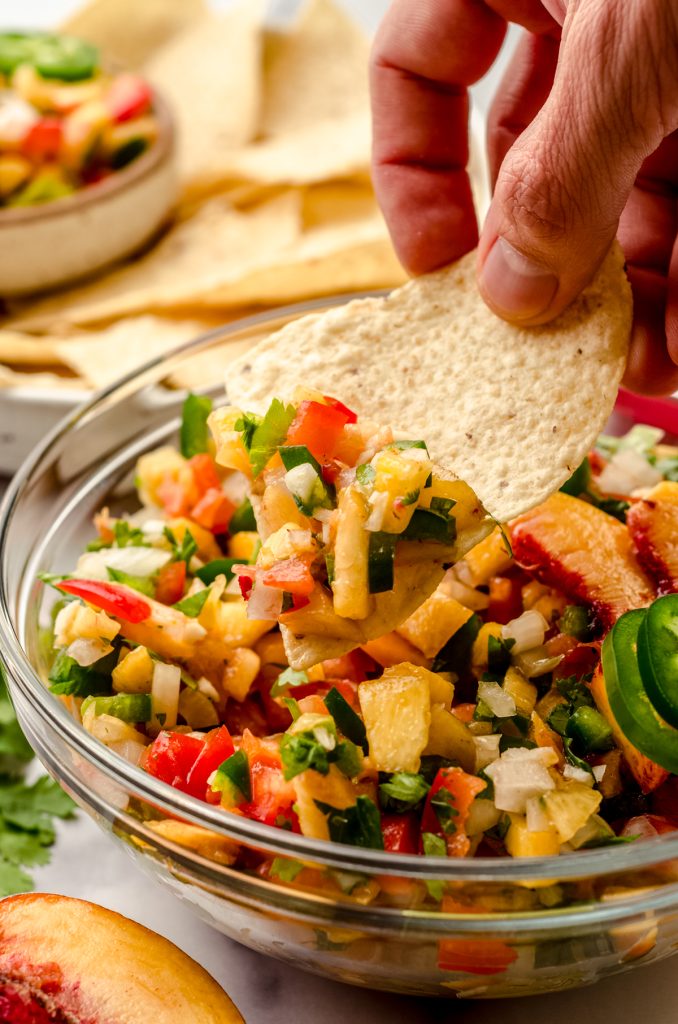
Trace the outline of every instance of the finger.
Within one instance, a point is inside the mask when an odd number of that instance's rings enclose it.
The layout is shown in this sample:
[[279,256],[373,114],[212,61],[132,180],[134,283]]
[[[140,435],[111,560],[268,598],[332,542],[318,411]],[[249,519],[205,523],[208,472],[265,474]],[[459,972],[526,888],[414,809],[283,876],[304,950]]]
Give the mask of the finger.
[[371,61],[371,82],[373,121],[373,174],[376,191],[401,261],[413,274],[431,270],[457,258],[477,243],[477,226],[466,165],[468,161],[468,85],[480,78],[494,61],[505,33],[505,21],[477,0],[394,0],[375,40]]
[[494,187],[502,163],[509,149],[538,113],[552,88],[558,55],[559,40],[551,35],[543,36],[525,33],[520,40],[495,96],[488,115],[487,140],[491,180]]
[[623,382],[629,389],[646,394],[668,394],[678,389],[678,365],[672,359],[667,348],[665,337],[665,316],[668,284],[666,276],[656,271],[629,266],[628,273],[634,293],[634,321],[628,360]]
[[[663,45],[673,14],[661,0],[621,6],[602,0],[581,0],[566,23],[553,89],[539,113],[510,150],[503,163],[479,248],[480,288],[489,304],[502,316],[523,323],[544,323],[556,316],[591,279],[613,239],[620,216],[644,158],[658,146],[668,122],[678,110],[678,84],[670,60],[671,48]],[[652,65],[654,75],[649,82],[645,69]]]

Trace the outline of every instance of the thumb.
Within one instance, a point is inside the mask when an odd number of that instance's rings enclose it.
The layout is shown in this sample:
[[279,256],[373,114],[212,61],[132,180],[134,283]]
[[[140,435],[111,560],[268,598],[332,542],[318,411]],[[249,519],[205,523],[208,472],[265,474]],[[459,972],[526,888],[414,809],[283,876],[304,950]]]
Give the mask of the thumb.
[[561,312],[592,278],[614,238],[620,216],[643,161],[678,124],[678,81],[672,68],[678,34],[678,17],[672,5],[660,0],[617,4],[604,0],[569,0],[553,88],[537,116],[509,150],[502,164],[479,246],[479,287],[487,303],[504,318],[525,324],[545,323]]

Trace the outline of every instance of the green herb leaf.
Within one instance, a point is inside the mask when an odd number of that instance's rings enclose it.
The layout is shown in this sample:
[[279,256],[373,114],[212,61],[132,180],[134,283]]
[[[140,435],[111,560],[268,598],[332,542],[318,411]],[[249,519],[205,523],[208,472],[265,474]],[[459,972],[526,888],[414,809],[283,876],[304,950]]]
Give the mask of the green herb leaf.
[[114,648],[112,652],[90,666],[81,666],[73,659],[66,655],[64,651],[60,652],[55,661],[49,674],[50,690],[54,694],[84,697],[94,694],[105,695],[111,693],[111,674],[117,663],[118,653]]
[[204,453],[209,450],[209,433],[207,425],[207,420],[212,408],[211,398],[190,393],[184,402],[182,410],[182,418],[180,430],[180,451],[184,458],[189,459],[195,455]]
[[273,399],[271,405],[263,418],[252,428],[252,421],[245,416],[235,424],[235,429],[243,432],[243,442],[248,451],[250,463],[252,467],[254,478],[259,475],[275,452],[285,439],[296,414],[296,410],[292,405],[286,406],[277,399]]
[[195,574],[201,581],[207,585],[212,584],[218,575],[224,575],[228,584],[234,576],[233,569],[233,565],[242,563],[242,559],[226,558],[219,558],[209,562],[197,570]]
[[284,882],[293,882],[303,869],[304,865],[300,862],[296,860],[282,857],[275,857],[270,868],[270,874]]
[[383,809],[401,813],[411,810],[419,805],[428,793],[430,786],[421,774],[408,772],[398,772],[391,775],[389,779],[379,785],[380,802]]
[[198,547],[197,543],[189,530],[185,530],[181,542],[178,541],[174,533],[169,527],[164,527],[163,534],[170,544],[172,551],[172,561],[184,561],[188,567],[191,559],[196,552]]
[[187,616],[191,618],[196,618],[202,610],[211,592],[210,587],[206,588],[182,599],[173,606],[175,609],[180,611]]
[[369,463],[365,463],[358,466],[356,470],[356,479],[359,484],[364,487],[369,487],[373,482],[376,476],[376,469]]
[[295,670],[289,667],[280,674],[272,685],[270,691],[271,697],[276,697],[287,693],[290,688],[308,684],[309,680],[308,674],[302,670]]
[[149,597],[154,598],[155,594],[155,585],[150,577],[139,576],[126,573],[124,571],[109,567],[105,567],[110,580],[116,582],[123,584]]
[[563,697],[571,704],[573,709],[583,706],[593,707],[594,703],[592,696],[588,687],[578,678],[574,675],[556,681],[556,687]]
[[587,491],[591,478],[591,469],[588,457],[585,457],[581,464],[575,470],[567,481],[561,486],[560,491],[574,497],[578,497]]
[[364,848],[384,849],[379,812],[373,801],[367,796],[359,795],[355,804],[341,810],[316,800],[316,805],[328,818],[328,828],[332,841]]
[[[425,831],[422,835],[422,845],[425,856],[447,857],[447,850],[445,840],[441,837]],[[443,898],[445,889],[445,883],[441,880],[429,880],[424,881],[429,895],[439,903]]]
[[253,509],[250,499],[246,498],[236,509],[229,523],[228,531],[231,536],[239,532],[256,532],[257,527]]
[[430,804],[435,813],[443,832],[447,835],[455,833],[457,829],[454,819],[458,816],[458,810],[456,809],[454,797],[445,787],[441,787],[431,799]]
[[342,773],[348,778],[352,779],[357,777],[362,769],[363,765],[363,757],[359,747],[349,740],[344,740],[337,744],[335,751],[331,752],[330,758],[337,766]]
[[311,732],[305,732],[294,735],[285,734],[281,740],[280,751],[283,768],[283,777],[288,781],[307,770],[312,769],[323,775],[327,775],[329,771],[328,751]]
[[139,528],[131,526],[127,520],[122,519],[115,522],[113,528],[115,546],[121,548],[133,546],[146,546],[147,542],[142,530]]
[[426,443],[422,440],[398,440],[386,446],[388,448],[395,448],[399,450],[405,450],[415,448],[422,449],[428,453],[428,449]]
[[341,733],[367,753],[367,736],[365,726],[361,718],[353,709],[336,687],[332,687],[325,699],[325,705]]
[[298,701],[291,697],[286,696],[282,698],[283,703],[289,710],[293,720],[296,721],[302,714]]

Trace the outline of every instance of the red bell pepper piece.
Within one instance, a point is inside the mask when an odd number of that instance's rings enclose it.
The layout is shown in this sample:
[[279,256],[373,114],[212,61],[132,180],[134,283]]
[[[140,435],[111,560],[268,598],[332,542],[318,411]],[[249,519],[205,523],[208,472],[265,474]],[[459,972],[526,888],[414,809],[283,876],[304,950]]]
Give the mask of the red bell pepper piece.
[[205,743],[195,737],[178,733],[162,731],[147,749],[142,760],[142,766],[148,773],[182,791],[188,792],[187,779],[192,768],[203,749]]
[[39,162],[57,157],[62,143],[63,131],[62,121],[58,118],[52,117],[43,117],[34,123],[29,129],[21,145],[21,150],[24,156],[35,162]]
[[283,590],[293,595],[308,597],[315,587],[315,581],[311,573],[309,563],[300,557],[293,557],[282,561],[267,570],[261,570],[261,582],[267,586]]
[[211,489],[220,489],[221,483],[214,460],[211,455],[204,453],[200,453],[190,458],[189,462],[198,491],[202,495]]
[[205,799],[210,775],[234,752],[234,745],[228,728],[223,725],[207,733],[202,749],[187,775],[187,791],[200,799]]
[[419,825],[416,814],[411,813],[402,814],[382,815],[381,822],[382,833],[384,841],[384,849],[390,852],[406,854],[417,854],[419,845]]
[[520,616],[523,612],[522,593],[523,580],[520,575],[514,576],[494,576],[489,579],[489,604],[487,610],[487,621],[505,624]]
[[[444,836],[449,856],[466,856],[470,848],[470,842],[465,832],[465,825],[470,808],[476,796],[486,788],[486,784],[483,780],[468,774],[458,767],[440,768],[427,795],[421,822],[421,831]],[[433,798],[443,789],[449,794],[449,803],[451,814],[446,831],[441,822],[432,803]]]
[[82,599],[95,607],[125,622],[134,623],[143,622],[151,616],[152,610],[148,602],[132,590],[122,585],[95,580],[69,579],[56,584],[57,589]]
[[225,496],[220,487],[208,489],[190,511],[189,515],[195,522],[216,534],[226,533],[236,506]]
[[163,604],[170,605],[176,604],[183,597],[186,577],[186,564],[183,560],[168,563],[160,569],[156,584],[155,599]]
[[259,739],[248,730],[243,733],[241,749],[247,753],[249,763],[252,797],[251,801],[240,806],[240,811],[246,816],[271,825],[278,823],[281,818],[291,820],[291,809],[296,797],[293,784],[284,780],[282,772],[282,764],[277,746],[264,739]]
[[[565,654],[561,662],[553,671],[553,680],[563,679],[573,675],[580,679],[594,672],[600,660],[600,643],[580,643],[576,642]],[[551,645],[557,641],[559,637],[555,637],[546,644],[550,652]]]
[[152,92],[150,87],[144,79],[137,75],[129,73],[123,73],[114,78],[105,98],[105,103],[114,122],[119,123],[133,119],[145,113],[150,109],[152,101]]
[[344,427],[350,418],[344,411],[333,406],[311,401],[303,401],[298,407],[297,414],[290,427],[285,441],[285,445],[304,445],[321,464],[330,462],[334,456],[336,447]]
[[356,413],[339,400],[330,396],[324,395],[325,402],[330,406],[342,412],[346,417],[346,423],[356,423],[358,418]]

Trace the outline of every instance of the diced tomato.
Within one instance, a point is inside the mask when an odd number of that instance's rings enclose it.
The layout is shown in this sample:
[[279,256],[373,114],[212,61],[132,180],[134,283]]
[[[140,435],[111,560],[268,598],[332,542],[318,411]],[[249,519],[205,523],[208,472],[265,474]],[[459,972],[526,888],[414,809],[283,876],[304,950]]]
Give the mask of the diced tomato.
[[505,624],[520,616],[523,610],[521,589],[525,580],[520,576],[492,576],[489,581],[489,604],[487,610],[487,621]]
[[156,583],[155,599],[163,604],[172,605],[178,602],[183,597],[186,575],[186,564],[184,560],[167,563],[159,572]]
[[61,119],[53,117],[42,117],[31,126],[22,142],[21,151],[29,160],[36,162],[52,159],[58,156],[62,142],[63,130]]
[[262,570],[260,578],[262,583],[267,586],[283,590],[293,595],[308,597],[315,587],[315,581],[311,573],[310,567],[307,561],[299,557],[294,557],[283,560],[267,570]]
[[501,940],[464,938],[465,939],[447,939],[439,941],[439,954],[438,965],[441,970],[460,972],[486,976],[502,973],[517,959],[517,951]]
[[169,516],[173,518],[188,516],[189,511],[199,498],[194,486],[187,488],[184,481],[178,480],[167,473],[157,488],[158,497],[163,507]]
[[189,464],[192,470],[196,486],[200,495],[202,495],[210,489],[220,489],[221,483],[214,460],[211,455],[205,453],[201,453],[194,456],[189,459]]
[[671,776],[667,781],[652,793],[650,798],[652,809],[654,813],[671,819],[678,823],[678,776]]
[[417,854],[419,844],[419,825],[416,814],[411,813],[402,814],[382,815],[381,826],[385,850],[396,853],[409,854]]
[[292,805],[296,797],[294,786],[283,778],[280,756],[276,745],[253,735],[248,729],[243,734],[241,747],[247,754],[249,763],[252,798],[250,802],[240,806],[240,811],[246,816],[271,825],[279,822],[281,818],[290,819]]
[[[486,788],[486,782],[465,772],[459,767],[448,767],[439,770],[428,793],[421,822],[421,831],[444,836],[449,856],[466,856],[470,848],[470,842],[465,832],[465,826],[470,808],[476,796]],[[432,804],[432,800],[443,788],[450,794],[452,814],[447,834],[444,830]]]
[[321,465],[330,462],[334,456],[335,450],[344,426],[349,422],[347,414],[332,406],[310,401],[305,401],[299,404],[296,416],[289,429],[285,443],[287,445],[305,445]]
[[329,484],[334,485],[342,469],[342,465],[337,460],[331,460],[331,461],[322,465],[321,472],[324,482]]
[[259,699],[260,694],[249,695],[242,703],[231,699],[227,705],[223,717],[232,735],[243,735],[248,729],[254,736],[263,737],[269,734],[270,730]]
[[195,522],[216,534],[226,533],[236,506],[225,496],[220,487],[208,489],[190,511],[189,515]]
[[346,417],[346,423],[356,423],[358,418],[356,413],[349,408],[343,403],[337,399],[330,396],[324,395],[324,399],[327,404],[343,413]]
[[[593,673],[600,660],[600,643],[594,643],[588,644],[580,643],[575,640],[573,645],[565,652],[562,660],[553,672],[553,680],[564,679],[574,675],[579,678]],[[567,635],[563,634],[546,642],[549,653],[552,645]]]
[[144,753],[141,764],[148,773],[168,784],[185,792],[189,792],[187,785],[188,775],[204,747],[204,742],[192,736],[172,732],[162,731]]
[[377,671],[376,663],[363,651],[358,649],[338,658],[325,660],[322,664],[324,674],[327,679],[338,679],[349,680],[355,683],[363,682],[368,678],[368,674]]
[[145,113],[150,109],[152,100],[152,92],[150,87],[144,79],[137,75],[129,73],[124,73],[114,77],[105,99],[105,103],[113,121],[119,123],[133,119]]
[[210,775],[234,752],[234,745],[228,728],[223,725],[206,734],[205,741],[199,754],[188,774],[186,782],[188,792],[200,799],[205,799]]
[[107,613],[125,622],[134,623],[140,623],[150,617],[152,610],[150,605],[134,591],[122,585],[93,580],[73,579],[59,582],[56,587],[64,592],[80,598]]
[[468,723],[473,721],[476,707],[476,703],[463,703],[452,707],[452,712],[461,722]]

